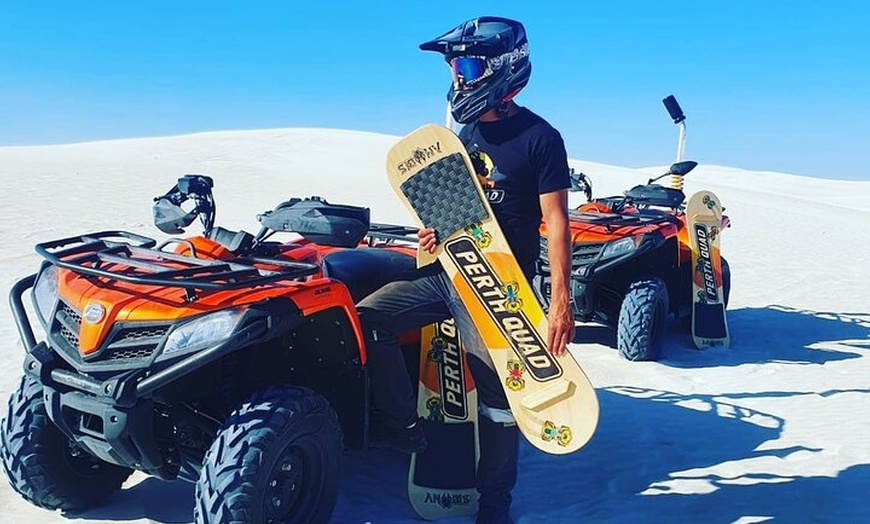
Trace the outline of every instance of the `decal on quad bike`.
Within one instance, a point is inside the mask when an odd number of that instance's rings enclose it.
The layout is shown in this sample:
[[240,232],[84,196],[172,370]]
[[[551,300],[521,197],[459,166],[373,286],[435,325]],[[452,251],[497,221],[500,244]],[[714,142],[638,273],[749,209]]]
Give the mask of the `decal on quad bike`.
[[418,166],[423,165],[430,159],[438,153],[440,153],[442,148],[440,142],[436,142],[426,147],[416,148],[413,152],[412,156],[404,160],[397,165],[397,168],[400,173],[406,173]]
[[425,404],[426,407],[429,412],[426,416],[426,420],[438,423],[443,423],[444,419],[442,404],[440,397],[434,396],[428,399]]
[[470,225],[463,230],[474,239],[476,245],[481,248],[486,248],[491,244],[492,238],[491,234],[483,229],[480,222]]
[[498,329],[535,380],[542,382],[557,378],[562,375],[562,368],[546,348],[546,344],[522,309],[510,312],[505,306],[505,302],[508,298],[503,290],[504,286],[493,269],[475,244],[468,237],[462,237],[446,243],[445,251],[456,265],[460,273],[491,318]]
[[525,370],[525,366],[521,362],[514,360],[509,360],[507,363],[508,372],[509,374],[505,382],[508,388],[513,391],[517,391],[522,390],[525,386],[525,381],[523,377],[523,374]]
[[87,323],[93,324],[97,324],[105,317],[106,313],[106,308],[100,304],[96,303],[91,303],[86,306],[84,311],[83,318]]
[[562,426],[557,429],[556,425],[551,421],[546,421],[543,427],[541,436],[543,440],[548,442],[555,440],[559,446],[566,446],[572,440],[572,433],[569,427],[565,426]]
[[440,392],[442,399],[441,409],[446,416],[453,419],[464,420],[468,417],[464,363],[458,339],[458,334],[452,320],[436,323],[436,336],[431,339],[431,347],[427,354],[427,358],[431,361],[438,362]]
[[707,300],[715,303],[718,299],[718,293],[710,249],[710,239],[709,241],[706,227],[702,224],[696,224],[694,228],[698,249],[698,260],[695,271],[701,274],[704,287],[704,294]]

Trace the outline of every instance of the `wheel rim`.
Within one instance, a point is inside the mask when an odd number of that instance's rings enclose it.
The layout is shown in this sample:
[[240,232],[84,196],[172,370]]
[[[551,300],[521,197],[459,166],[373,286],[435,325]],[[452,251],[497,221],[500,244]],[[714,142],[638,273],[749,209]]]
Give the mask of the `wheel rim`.
[[317,473],[321,465],[322,460],[316,443],[306,438],[306,442],[298,442],[288,445],[280,455],[270,472],[263,502],[265,521],[269,523],[302,522],[307,521],[309,513],[317,509],[318,497],[312,497],[308,494],[320,492],[322,482]]

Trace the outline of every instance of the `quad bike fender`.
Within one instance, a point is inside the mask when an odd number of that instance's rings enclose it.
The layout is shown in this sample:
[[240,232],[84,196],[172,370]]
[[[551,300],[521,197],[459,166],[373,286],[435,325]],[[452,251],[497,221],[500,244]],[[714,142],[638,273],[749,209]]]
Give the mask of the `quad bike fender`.
[[355,306],[353,297],[345,284],[335,279],[325,278],[308,283],[302,286],[301,290],[297,290],[292,294],[292,299],[304,317],[308,317],[329,309],[339,307],[345,314],[354,334],[356,345],[359,349],[360,363],[365,364],[367,360],[364,341],[358,315]]

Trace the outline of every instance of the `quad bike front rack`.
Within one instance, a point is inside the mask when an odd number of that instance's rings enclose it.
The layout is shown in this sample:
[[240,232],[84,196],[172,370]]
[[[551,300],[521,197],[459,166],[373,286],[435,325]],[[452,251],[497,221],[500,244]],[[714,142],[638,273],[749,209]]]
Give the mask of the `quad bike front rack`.
[[226,290],[259,286],[278,281],[299,279],[317,273],[320,268],[315,264],[288,260],[274,257],[246,256],[225,260],[204,259],[193,256],[166,252],[156,248],[156,240],[135,233],[113,230],[65,238],[36,245],[35,250],[51,264],[82,274],[140,285],[178,287],[186,290],[188,300],[195,300],[197,290]]

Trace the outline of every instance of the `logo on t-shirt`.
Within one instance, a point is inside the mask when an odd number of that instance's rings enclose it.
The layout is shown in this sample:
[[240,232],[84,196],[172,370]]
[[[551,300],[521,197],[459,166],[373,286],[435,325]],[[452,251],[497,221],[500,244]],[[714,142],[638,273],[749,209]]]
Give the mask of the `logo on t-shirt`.
[[505,194],[504,190],[493,189],[491,190],[485,190],[485,193],[490,204],[498,204],[502,202],[504,198]]
[[490,204],[498,204],[503,201],[505,194],[504,189],[498,189],[497,185],[499,181],[505,180],[506,176],[499,172],[497,166],[495,166],[490,156],[480,150],[476,149],[476,144],[472,147],[473,151],[469,155],[476,173],[478,180],[482,187]]

